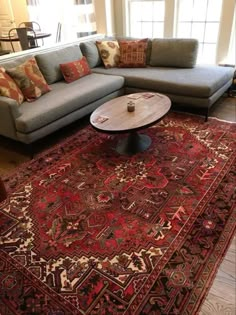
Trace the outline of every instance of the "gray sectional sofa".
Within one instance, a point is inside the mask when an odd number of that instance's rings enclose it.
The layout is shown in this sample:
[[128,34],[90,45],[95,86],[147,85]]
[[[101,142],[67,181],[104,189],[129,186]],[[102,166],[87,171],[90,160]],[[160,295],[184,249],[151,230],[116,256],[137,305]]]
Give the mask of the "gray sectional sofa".
[[[110,76],[93,73],[69,84],[65,82],[59,68],[58,64],[80,59],[82,55],[79,45],[73,45],[63,48],[58,48],[46,53],[37,53],[34,55],[41,71],[50,87],[52,91],[43,95],[35,101],[30,103],[25,101],[19,106],[16,101],[6,97],[0,96],[0,134],[15,140],[28,144],[33,142],[85,116],[90,113],[100,105],[109,100],[124,94],[124,78],[120,76]],[[31,55],[17,58],[9,62],[0,62],[0,66],[4,67],[7,69],[14,67],[28,59]]]
[[[231,85],[233,74],[233,69],[219,66],[201,66],[185,67],[180,63],[186,59],[186,64],[195,63],[196,55],[196,45],[193,45],[194,52],[189,50],[190,60],[184,48],[184,43],[172,39],[171,43],[168,39],[160,42],[154,41],[154,47],[168,47],[166,53],[159,50],[159,54],[156,58],[152,47],[153,40],[148,41],[147,68],[119,68],[105,69],[94,41],[69,44],[63,47],[57,46],[49,51],[30,51],[23,57],[0,58],[0,66],[9,69],[23,62],[34,54],[41,71],[51,88],[50,92],[45,94],[32,103],[24,102],[19,106],[15,100],[0,96],[0,135],[28,144],[33,142],[92,112],[96,107],[111,99],[129,93],[146,90],[167,94],[172,101],[190,107],[204,108],[207,116],[211,106]],[[69,84],[65,82],[60,71],[59,64],[80,59],[84,54],[92,70],[91,74]],[[181,54],[181,58],[172,58]],[[172,52],[171,47],[176,47]]]
[[149,42],[147,56],[147,68],[117,68],[105,69],[103,65],[97,49],[95,43],[81,43],[81,49],[83,53],[87,58],[90,65],[94,73],[114,75],[125,77],[125,93],[127,94],[145,90],[154,91],[165,94],[171,99],[172,103],[176,103],[185,106],[186,108],[193,107],[203,109],[207,119],[210,108],[223,93],[231,86],[234,69],[228,67],[205,65],[196,65],[198,49],[198,42],[193,39],[154,39]]

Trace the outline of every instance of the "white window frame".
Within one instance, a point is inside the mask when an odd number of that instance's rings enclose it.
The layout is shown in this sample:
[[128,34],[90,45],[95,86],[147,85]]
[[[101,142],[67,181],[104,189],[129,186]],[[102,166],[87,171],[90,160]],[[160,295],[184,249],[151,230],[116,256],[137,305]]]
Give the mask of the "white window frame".
[[[216,58],[215,63],[218,64],[223,62],[227,57],[230,46],[231,30],[232,30],[233,22],[234,11],[236,7],[236,0],[222,0],[222,10],[220,23],[219,30],[218,39],[216,47]],[[176,31],[177,20],[177,16],[178,0],[165,0],[165,9],[164,32],[164,37],[175,37]],[[123,23],[122,35],[126,36],[130,36],[129,21],[129,9],[128,4],[129,0],[121,0],[121,9],[118,14],[122,15],[121,19]]]
[[[217,49],[218,42],[219,28],[221,22],[221,18],[213,20],[208,20],[207,17],[207,12],[208,8],[207,7],[209,4],[209,0],[204,0],[206,5],[206,7],[202,13],[202,16],[200,20],[192,19],[191,15],[190,14],[190,19],[185,21],[180,21],[178,20],[179,14],[179,7],[181,3],[182,0],[178,0],[177,3],[176,15],[175,26],[175,32],[174,37],[179,37],[177,33],[178,33],[178,27],[182,25],[181,24],[182,22],[190,26],[191,31],[191,35],[195,27],[199,24],[204,27],[203,28],[202,38],[203,39],[199,40],[198,61],[196,62],[205,63],[213,63],[213,65],[216,61]],[[208,42],[205,34],[206,34],[207,27],[215,24],[219,25],[218,26],[218,33],[217,38],[213,41]],[[205,58],[201,61],[202,54],[205,50],[205,46],[214,46],[215,58],[215,60],[211,55],[203,55]],[[190,2],[192,8],[195,4],[196,4],[198,0],[192,0]],[[221,12],[222,10],[223,4],[223,0],[221,0]],[[210,57],[210,62],[206,60],[207,56]],[[180,36],[181,38],[181,33]]]
[[[175,5],[176,0],[156,0],[159,1],[163,1],[165,2],[165,6],[164,27],[164,32],[163,37],[173,37],[173,33],[175,17],[175,9],[176,3]],[[122,9],[123,16],[124,34],[127,36],[131,36],[130,31],[130,22],[129,15],[130,7],[130,3],[132,0],[122,0],[122,5],[123,11]],[[148,1],[154,1],[152,0],[133,0],[135,1]]]

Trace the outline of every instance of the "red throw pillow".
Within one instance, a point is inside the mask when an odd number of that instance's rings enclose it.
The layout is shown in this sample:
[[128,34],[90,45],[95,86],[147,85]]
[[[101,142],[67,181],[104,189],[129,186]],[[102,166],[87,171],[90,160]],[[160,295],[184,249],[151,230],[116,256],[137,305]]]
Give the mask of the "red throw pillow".
[[144,39],[140,40],[121,40],[119,41],[120,51],[120,62],[118,66],[123,68],[125,67],[129,68],[130,67],[146,67],[146,54],[148,42],[148,39]]
[[41,72],[38,67],[37,63],[34,57],[28,60],[16,67],[11,69],[8,69],[7,72],[14,80],[18,86],[21,90],[26,99],[26,100],[30,102],[35,100],[41,96],[42,95],[50,91],[51,91],[51,89],[46,82]]
[[6,73],[4,68],[0,67],[0,95],[3,96],[16,100],[20,105],[23,102],[24,98],[24,97],[21,91],[13,79]]
[[89,74],[91,74],[91,70],[89,66],[85,57],[82,57],[82,59],[70,62],[64,64],[60,64],[60,68],[62,72],[64,78],[67,83],[73,82],[74,81],[80,78]]

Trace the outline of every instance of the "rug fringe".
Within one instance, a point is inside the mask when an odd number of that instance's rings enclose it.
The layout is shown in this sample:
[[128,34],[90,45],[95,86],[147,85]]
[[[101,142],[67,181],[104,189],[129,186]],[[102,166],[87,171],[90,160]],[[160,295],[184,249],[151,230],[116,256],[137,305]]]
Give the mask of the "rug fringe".
[[[232,124],[235,124],[236,122],[236,121],[230,121],[218,118],[219,117],[213,117],[209,116],[208,119],[212,119],[224,122]],[[235,118],[236,120],[236,117]]]

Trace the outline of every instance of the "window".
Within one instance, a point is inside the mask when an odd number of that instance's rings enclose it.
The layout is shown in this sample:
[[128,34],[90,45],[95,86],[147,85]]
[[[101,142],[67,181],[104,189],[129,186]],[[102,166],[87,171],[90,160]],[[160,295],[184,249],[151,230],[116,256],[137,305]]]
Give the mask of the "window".
[[[220,62],[228,56],[231,60],[235,49],[235,37],[231,36],[231,44],[229,44],[230,36],[224,36],[225,33],[229,35],[231,31],[232,13],[236,5],[235,0],[144,0],[122,0],[120,6],[124,9],[120,12],[116,12],[121,21],[123,19],[120,15],[124,14],[126,23],[124,35],[136,37],[148,37],[152,38],[159,37],[196,38],[199,42],[199,46],[198,63],[202,63],[215,64]],[[232,32],[235,32],[235,23]],[[121,35],[124,29],[120,28]],[[229,46],[231,52],[229,53]]]
[[170,33],[164,33],[164,28],[168,29],[168,25],[174,25],[173,21],[168,21],[172,18],[173,20],[176,15],[176,31],[172,30],[172,36],[180,38],[196,38],[199,42],[199,48],[198,63],[215,63],[217,45],[222,5],[222,0],[180,0],[176,1],[177,5],[176,8],[173,4],[173,1],[167,0],[127,0],[128,6],[128,10],[129,30],[128,35],[135,37],[152,37],[150,38],[169,36]]
[[52,34],[52,36],[47,39],[47,43],[51,42],[55,42],[56,38],[57,27],[59,22],[62,24],[62,34],[61,34],[63,41],[71,41],[75,40],[80,37],[96,33],[96,24],[94,8],[93,1],[91,0],[27,0],[27,4],[30,20],[36,21],[40,24],[42,29]]
[[194,38],[198,39],[199,43],[199,50],[198,63],[215,63],[217,42],[218,36],[221,13],[222,4],[222,0],[179,0],[178,3],[177,22],[177,26],[176,37],[189,38]]
[[147,37],[151,38],[158,37],[163,37],[164,31],[164,26],[165,4],[165,0],[141,0],[143,1],[135,0],[128,0],[128,4],[129,28],[129,35],[133,37]]

